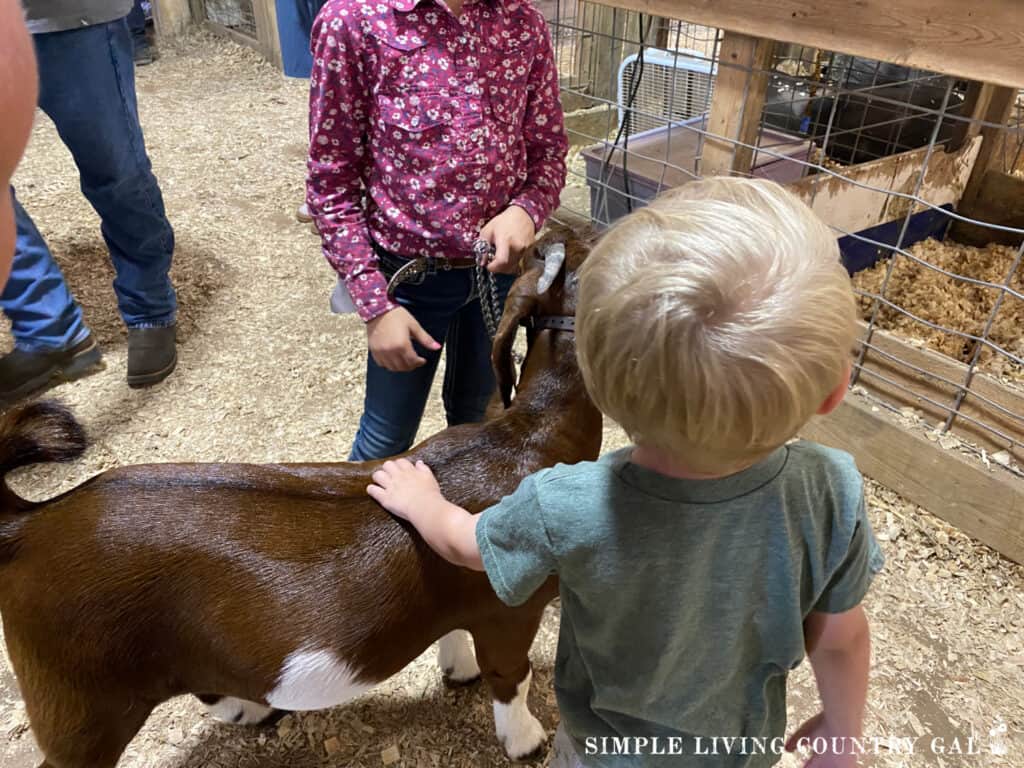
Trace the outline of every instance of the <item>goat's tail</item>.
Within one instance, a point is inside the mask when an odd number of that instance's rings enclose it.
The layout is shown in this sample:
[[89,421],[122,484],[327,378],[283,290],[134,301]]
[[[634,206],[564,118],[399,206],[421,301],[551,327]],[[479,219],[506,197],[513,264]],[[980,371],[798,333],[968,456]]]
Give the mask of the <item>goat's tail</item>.
[[[81,456],[86,448],[87,442],[84,430],[72,414],[65,406],[53,401],[40,401],[13,408],[0,415],[0,478],[5,478],[8,473],[20,467],[38,463],[71,461]],[[9,508],[11,502],[16,498],[3,481],[0,508]]]

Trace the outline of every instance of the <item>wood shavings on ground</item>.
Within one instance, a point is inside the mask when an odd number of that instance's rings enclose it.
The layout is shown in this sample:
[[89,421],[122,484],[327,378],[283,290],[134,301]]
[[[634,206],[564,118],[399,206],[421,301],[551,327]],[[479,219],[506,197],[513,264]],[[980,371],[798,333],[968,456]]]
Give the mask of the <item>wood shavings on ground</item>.
[[[989,319],[1001,291],[952,278],[897,253],[885,292],[887,300],[927,322],[980,337]],[[979,369],[997,376],[1024,383],[1024,368],[987,345],[979,345],[972,340],[935,329],[880,303],[876,323],[879,327],[925,343],[928,347],[968,364],[978,355]],[[923,261],[949,272],[1001,286],[1006,282],[1017,256],[1017,249],[1007,246],[995,245],[979,248],[930,239],[910,247],[909,252]],[[1006,293],[987,336],[993,343],[1019,357],[1024,358],[1024,302]],[[885,259],[853,276],[854,286],[875,296],[880,290],[891,260]],[[865,320],[870,317],[874,301],[871,296],[859,296],[858,300]],[[1009,286],[1015,290],[1024,293],[1024,269],[1018,269]]]
[[[50,242],[107,356],[107,369],[54,392],[80,415],[94,443],[83,459],[71,465],[38,467],[13,478],[20,493],[43,499],[115,465],[168,461],[337,461],[347,455],[361,410],[365,336],[356,318],[330,316],[327,299],[334,280],[308,227],[294,222],[304,177],[306,82],[285,80],[249,50],[206,36],[195,36],[139,73],[139,99],[146,139],[178,239],[174,277],[181,294],[180,368],[164,384],[149,390],[129,390],[124,383],[125,342],[110,288],[112,275],[95,217],[78,192],[76,171],[48,121],[41,117],[17,181],[20,197]],[[1024,571],[893,493],[868,482],[868,511],[888,561],[866,604],[872,620],[874,657],[867,733],[892,740],[916,736],[917,726],[929,737],[983,736],[1005,724],[1009,754],[961,762],[946,756],[943,764],[1013,768],[1024,759]],[[386,758],[396,768],[496,768],[510,765],[496,739],[490,698],[482,685],[450,690],[443,684],[431,649],[398,675],[345,707],[285,717],[275,728],[253,730],[217,724],[189,697],[161,705],[129,748],[118,768],[380,768]],[[552,684],[559,615],[557,602],[548,608],[531,655],[535,668],[529,706],[550,734],[559,722]],[[13,679],[0,671],[0,766],[32,768],[39,763]],[[807,664],[790,676],[789,721],[792,725],[815,713],[819,702]],[[877,757],[875,768],[939,765],[929,757],[911,760],[892,749]],[[421,437],[444,427],[438,388],[434,388]],[[627,443],[621,429],[608,424],[603,448],[610,451]],[[780,766],[797,768],[799,760],[785,755]],[[546,754],[529,765],[541,768],[550,760]]]

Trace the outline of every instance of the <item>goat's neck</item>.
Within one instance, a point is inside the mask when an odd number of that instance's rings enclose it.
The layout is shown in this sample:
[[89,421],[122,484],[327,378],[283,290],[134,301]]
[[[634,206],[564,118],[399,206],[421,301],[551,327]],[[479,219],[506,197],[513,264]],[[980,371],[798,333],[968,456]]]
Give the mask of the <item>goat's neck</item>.
[[543,427],[529,433],[530,437],[544,442],[554,430],[560,436],[574,442],[586,452],[595,454],[599,450],[601,431],[601,416],[588,395],[577,363],[574,337],[568,334],[546,330],[538,333],[532,344],[522,370],[516,396],[505,414],[515,420],[524,418]]

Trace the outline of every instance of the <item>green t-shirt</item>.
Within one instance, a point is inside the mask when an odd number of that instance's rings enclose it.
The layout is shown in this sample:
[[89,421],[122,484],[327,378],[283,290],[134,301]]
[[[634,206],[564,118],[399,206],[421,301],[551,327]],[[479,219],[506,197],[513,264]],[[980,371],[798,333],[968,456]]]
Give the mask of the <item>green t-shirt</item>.
[[[786,724],[786,678],[804,657],[803,621],[812,611],[841,613],[858,605],[884,561],[864,512],[863,481],[850,455],[805,441],[784,446],[756,465],[728,478],[695,481],[669,478],[630,462],[631,448],[611,453],[597,462],[555,466],[526,478],[516,492],[482,514],[476,535],[486,571],[499,598],[510,606],[522,603],[554,572],[560,578],[561,622],[554,682],[563,724],[585,766],[684,766],[748,768],[775,764]],[[724,752],[722,737],[747,737]]]

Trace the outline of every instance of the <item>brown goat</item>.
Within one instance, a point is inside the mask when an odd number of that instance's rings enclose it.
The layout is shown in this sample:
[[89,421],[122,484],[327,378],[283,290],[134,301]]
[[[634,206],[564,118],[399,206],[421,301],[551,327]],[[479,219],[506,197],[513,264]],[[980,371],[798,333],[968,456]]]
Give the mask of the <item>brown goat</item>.
[[[523,757],[542,747],[546,733],[525,705],[530,676],[528,654],[546,604],[558,593],[554,576],[524,605],[510,609],[496,598],[485,575],[452,566],[433,553],[410,527],[387,514],[364,493],[378,461],[359,464],[177,464],[132,466],[111,470],[48,502],[28,503],[0,483],[0,606],[7,645],[35,736],[50,768],[112,768],[155,706],[176,695],[195,693],[225,720],[257,724],[281,710],[313,710],[339,705],[393,675],[441,637],[439,660],[449,677],[464,681],[482,674],[493,694],[497,733],[511,758]],[[524,476],[543,467],[597,458],[601,439],[601,417],[586,394],[577,365],[572,330],[531,327],[516,397],[505,410],[496,401],[486,423],[448,428],[406,454],[432,466],[448,499],[478,512],[512,492]],[[567,268],[543,294],[537,294],[542,262],[534,260],[512,288],[493,351],[501,396],[510,403],[514,374],[511,346],[518,326],[540,316],[573,316],[575,309],[575,276],[570,273],[585,257],[586,247],[575,239],[567,243]],[[25,406],[0,418],[0,473],[36,462],[74,459],[85,449],[83,433],[69,412],[50,402]],[[467,629],[475,641],[475,661],[463,631]]]

